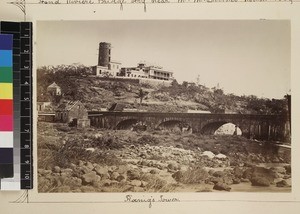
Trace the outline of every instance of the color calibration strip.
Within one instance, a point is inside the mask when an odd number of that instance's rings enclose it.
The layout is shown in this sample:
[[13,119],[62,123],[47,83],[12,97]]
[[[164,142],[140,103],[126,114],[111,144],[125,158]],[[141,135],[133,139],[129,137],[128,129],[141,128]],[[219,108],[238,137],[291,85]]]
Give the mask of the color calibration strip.
[[32,84],[32,23],[26,22],[0,22],[0,33],[13,35],[13,80],[13,145],[14,151],[13,155],[14,169],[14,173],[13,178],[5,178],[1,179],[1,190],[8,190],[33,189],[33,178],[32,155]]
[[0,179],[5,178],[9,178],[13,177],[14,173],[13,171],[14,167],[13,156],[14,158],[13,151],[13,96],[13,68],[12,70],[13,62],[13,35],[0,34]]

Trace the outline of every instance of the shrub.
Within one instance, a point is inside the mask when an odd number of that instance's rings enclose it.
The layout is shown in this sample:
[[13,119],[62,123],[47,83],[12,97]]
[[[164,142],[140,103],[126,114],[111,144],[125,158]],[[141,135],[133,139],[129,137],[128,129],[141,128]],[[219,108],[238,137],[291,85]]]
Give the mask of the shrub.
[[179,171],[175,172],[172,176],[176,181],[186,184],[196,184],[203,183],[209,176],[208,172],[203,168],[201,167],[196,167],[198,166],[190,168],[186,171]]
[[148,134],[147,135],[143,135],[142,137],[138,139],[138,143],[143,145],[147,144],[152,145],[157,145],[159,143],[159,139],[158,138]]

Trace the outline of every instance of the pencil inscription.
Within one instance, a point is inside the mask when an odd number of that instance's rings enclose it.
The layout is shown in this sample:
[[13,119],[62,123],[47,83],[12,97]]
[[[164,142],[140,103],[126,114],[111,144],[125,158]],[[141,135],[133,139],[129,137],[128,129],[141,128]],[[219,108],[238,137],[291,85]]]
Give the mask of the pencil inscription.
[[151,208],[153,203],[157,202],[161,203],[161,202],[165,203],[170,202],[180,202],[179,198],[168,198],[163,195],[160,195],[160,196],[156,198],[152,196],[148,197],[142,196],[144,197],[135,197],[132,195],[126,195],[124,202],[129,203],[149,203],[149,208]]

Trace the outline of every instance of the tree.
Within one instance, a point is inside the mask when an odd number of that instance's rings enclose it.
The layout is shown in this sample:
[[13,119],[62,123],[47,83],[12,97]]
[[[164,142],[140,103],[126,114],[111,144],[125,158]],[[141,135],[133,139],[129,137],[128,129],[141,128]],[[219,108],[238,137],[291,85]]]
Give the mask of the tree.
[[140,100],[140,104],[142,104],[143,98],[149,93],[145,91],[141,88],[140,88],[138,93],[138,97]]

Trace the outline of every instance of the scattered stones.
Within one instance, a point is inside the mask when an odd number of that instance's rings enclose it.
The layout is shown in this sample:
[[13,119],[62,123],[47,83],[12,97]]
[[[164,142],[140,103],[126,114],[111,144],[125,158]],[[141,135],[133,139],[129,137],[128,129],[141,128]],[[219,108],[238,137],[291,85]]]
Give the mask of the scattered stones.
[[82,184],[82,180],[76,177],[68,177],[70,178],[66,178],[64,181],[64,184],[71,187],[80,187]]
[[51,170],[39,169],[38,170],[38,174],[42,176],[45,176],[50,174],[53,172]]
[[128,166],[124,165],[120,165],[116,171],[120,174],[124,174],[129,170]]
[[273,167],[269,169],[276,173],[285,174],[286,174],[286,168],[284,167]]
[[61,169],[61,173],[65,173],[69,175],[71,175],[73,172],[73,170],[69,168],[65,168],[67,169]]

